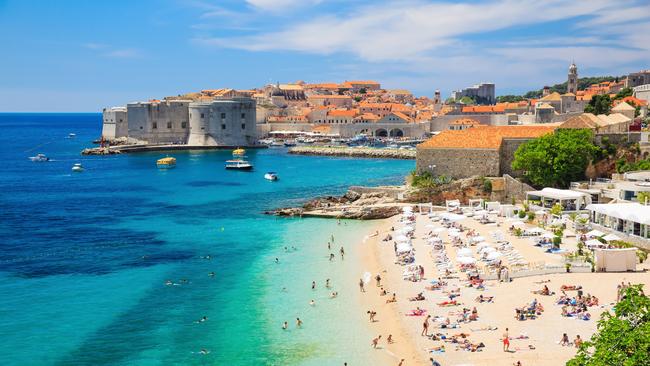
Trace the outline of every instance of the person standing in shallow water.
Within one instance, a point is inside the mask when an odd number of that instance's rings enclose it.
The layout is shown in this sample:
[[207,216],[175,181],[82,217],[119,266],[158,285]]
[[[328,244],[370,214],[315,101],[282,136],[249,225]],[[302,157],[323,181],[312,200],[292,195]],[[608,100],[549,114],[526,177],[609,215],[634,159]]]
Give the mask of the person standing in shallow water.
[[341,246],[340,250],[340,254],[342,261],[344,258],[344,256],[345,252],[343,246]]
[[316,282],[314,281],[312,281],[311,289],[314,290],[316,287]]
[[364,284],[363,279],[360,279],[359,284],[360,290],[361,292],[365,292]]

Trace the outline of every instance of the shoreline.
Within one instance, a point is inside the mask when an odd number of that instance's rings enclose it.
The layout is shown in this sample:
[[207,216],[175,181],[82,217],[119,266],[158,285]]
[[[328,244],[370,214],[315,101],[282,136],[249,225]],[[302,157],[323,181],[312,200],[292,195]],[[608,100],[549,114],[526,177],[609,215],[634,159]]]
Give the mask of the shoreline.
[[[385,303],[389,295],[381,296],[374,277],[379,273],[382,278],[382,284],[388,283],[387,272],[393,268],[387,268],[386,264],[381,257],[382,253],[378,249],[381,244],[381,239],[390,229],[394,222],[396,216],[378,220],[369,235],[377,231],[378,235],[372,237],[367,236],[359,249],[359,257],[363,271],[360,275],[366,272],[371,273],[371,280],[365,287],[366,293],[359,292],[360,301],[365,310],[372,310],[377,312],[376,322],[366,324],[377,335],[382,334],[382,339],[380,343],[381,351],[386,352],[393,360],[395,365],[403,358],[406,365],[425,365],[423,356],[417,349],[409,332],[409,328],[400,318],[402,313],[396,303]],[[395,343],[386,344],[386,339],[391,333]]]

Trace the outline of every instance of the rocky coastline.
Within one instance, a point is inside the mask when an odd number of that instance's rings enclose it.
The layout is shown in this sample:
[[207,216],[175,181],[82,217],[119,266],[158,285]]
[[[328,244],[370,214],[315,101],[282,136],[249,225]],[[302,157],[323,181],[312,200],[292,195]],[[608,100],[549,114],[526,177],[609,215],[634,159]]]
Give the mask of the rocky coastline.
[[401,207],[405,205],[392,195],[384,192],[379,189],[375,192],[363,193],[354,190],[350,190],[342,196],[332,196],[320,197],[310,200],[300,207],[287,207],[264,212],[265,214],[288,217],[320,217],[327,218],[348,219],[371,220],[388,218],[401,213]]
[[297,146],[289,149],[289,154],[304,155],[318,155],[329,156],[352,157],[380,158],[399,159],[415,159],[416,155],[416,150],[394,149],[385,149],[366,147],[337,147],[315,146]]

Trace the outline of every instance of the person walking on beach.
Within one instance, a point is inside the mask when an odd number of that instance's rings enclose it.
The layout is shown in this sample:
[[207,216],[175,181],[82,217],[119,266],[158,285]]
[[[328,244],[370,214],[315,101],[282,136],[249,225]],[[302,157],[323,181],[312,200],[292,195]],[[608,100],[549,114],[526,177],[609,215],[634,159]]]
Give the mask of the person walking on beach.
[[441,366],[440,363],[439,363],[432,358],[430,358],[431,366]]
[[405,359],[401,359],[398,365],[399,366],[403,366],[405,361]]
[[377,335],[379,336],[375,338],[372,340],[372,345],[374,349],[376,349],[379,341],[380,341],[381,337],[381,335]]
[[335,256],[333,253],[330,253],[329,262],[330,260],[330,262],[334,260]]
[[504,333],[503,334],[503,348],[504,352],[509,352],[509,347],[510,343],[509,338],[508,328],[506,328]]
[[390,344],[394,343],[394,342],[392,338],[392,334],[389,334],[389,335],[387,339],[387,343]]
[[344,256],[345,252],[343,246],[341,246],[340,250],[340,254],[342,261],[344,258]]
[[381,286],[381,278],[380,274],[377,274],[375,278],[376,282],[376,286],[379,287]]
[[364,283],[363,279],[360,279],[359,284],[360,290],[361,292],[365,292]]
[[375,317],[377,313],[375,311],[369,310],[368,309],[367,313],[369,316],[370,323],[371,322],[375,322]]
[[427,315],[424,322],[423,323],[423,329],[421,335],[424,336],[428,336],[429,320],[431,317],[431,315]]

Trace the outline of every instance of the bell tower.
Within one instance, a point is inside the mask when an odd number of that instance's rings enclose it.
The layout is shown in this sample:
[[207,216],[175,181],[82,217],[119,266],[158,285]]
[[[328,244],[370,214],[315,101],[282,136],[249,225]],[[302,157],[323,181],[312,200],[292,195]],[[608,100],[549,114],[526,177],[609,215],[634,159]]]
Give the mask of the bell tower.
[[567,89],[567,93],[571,93],[576,94],[578,87],[578,74],[577,67],[573,61],[569,68],[568,76]]

